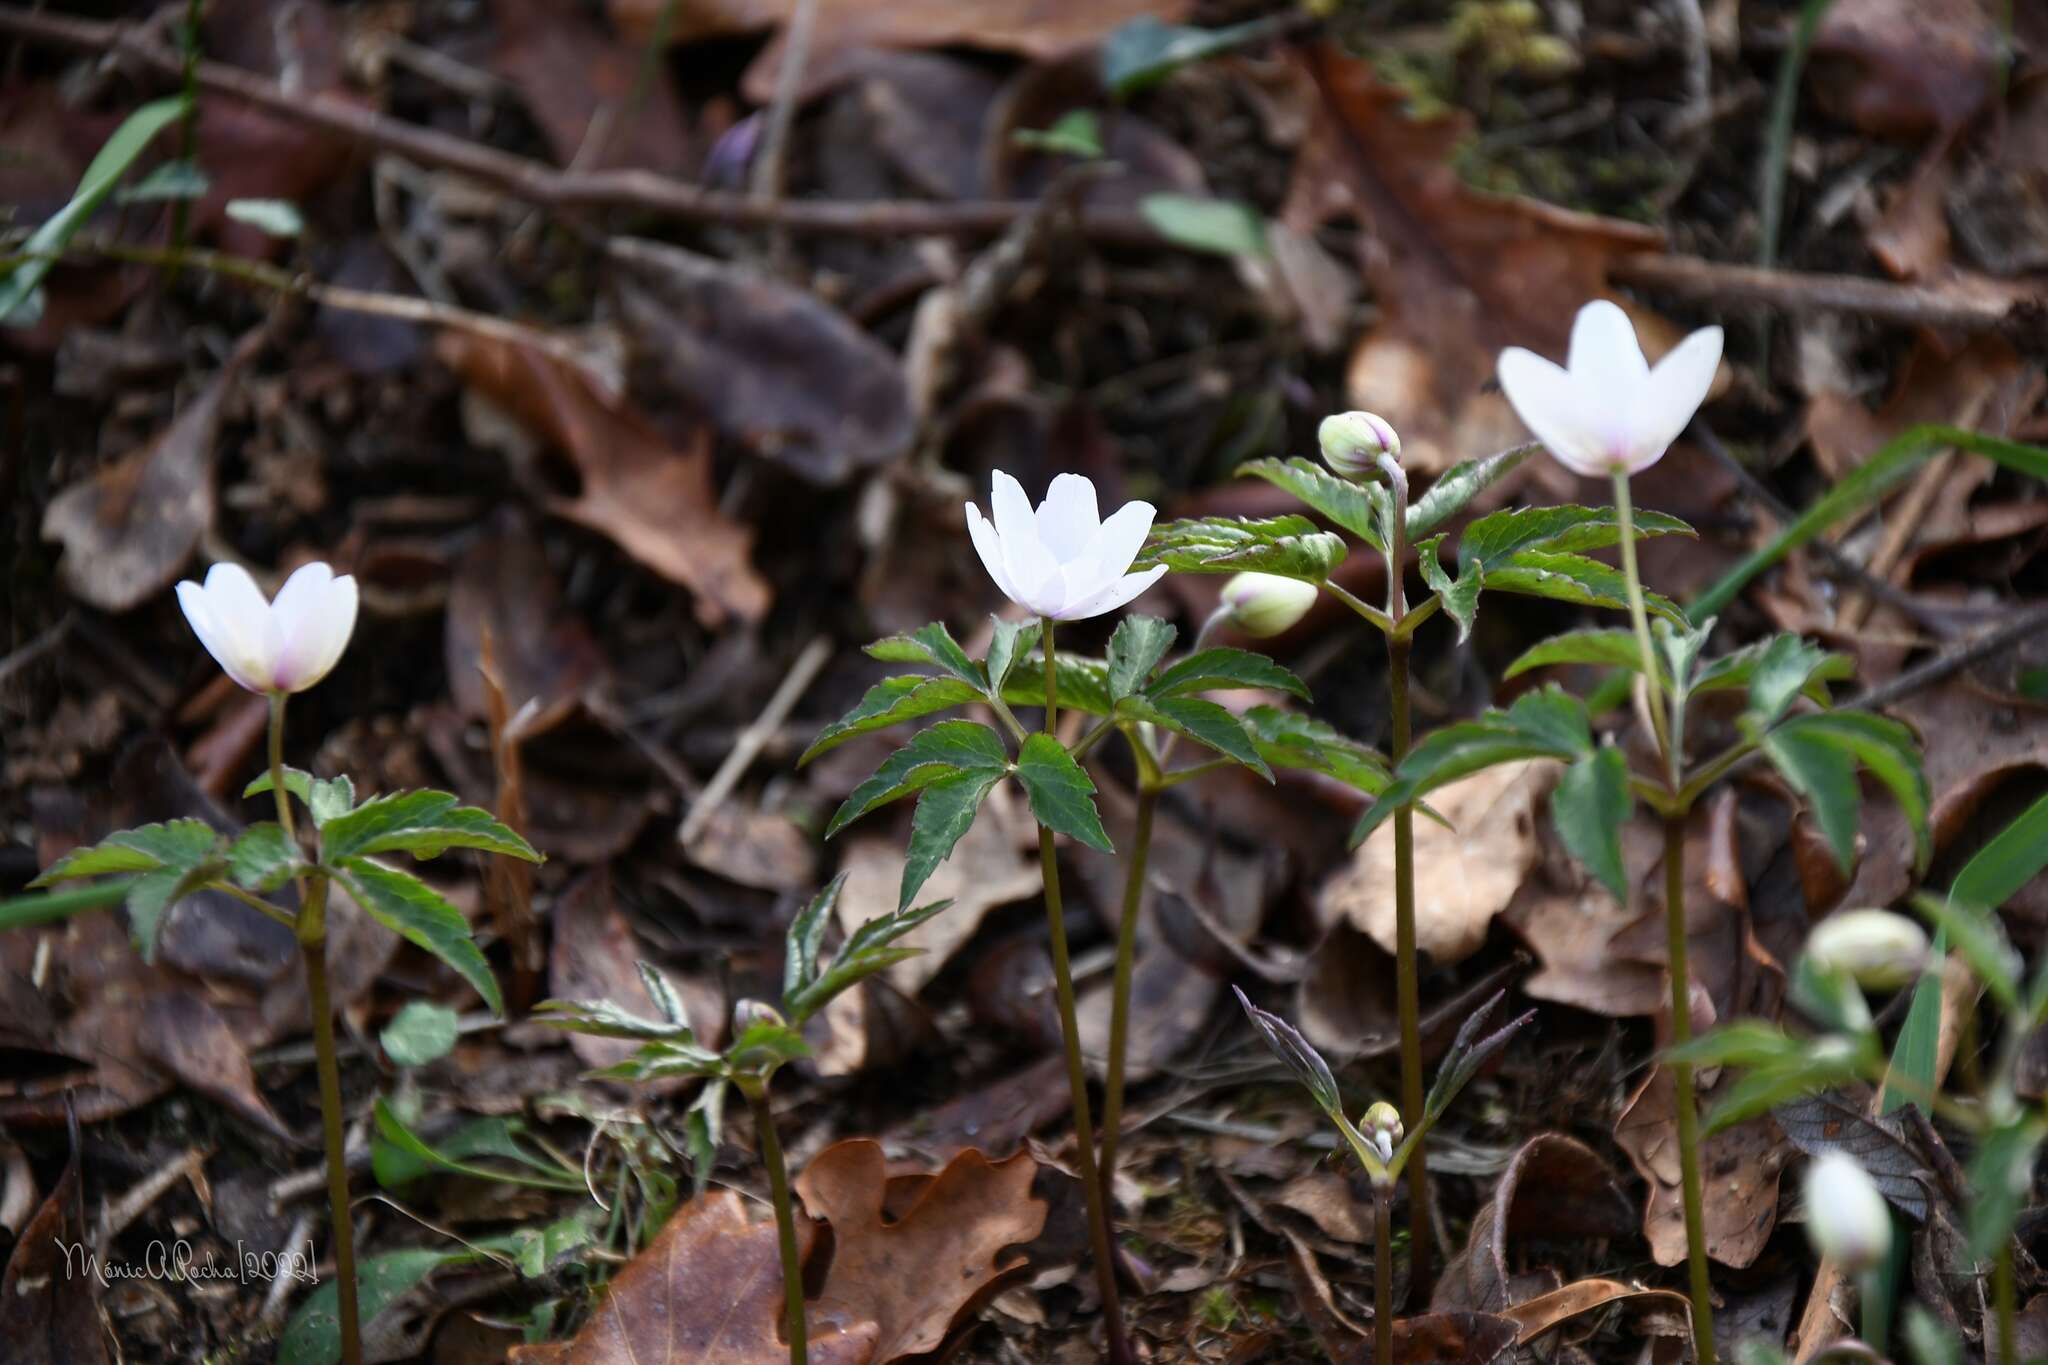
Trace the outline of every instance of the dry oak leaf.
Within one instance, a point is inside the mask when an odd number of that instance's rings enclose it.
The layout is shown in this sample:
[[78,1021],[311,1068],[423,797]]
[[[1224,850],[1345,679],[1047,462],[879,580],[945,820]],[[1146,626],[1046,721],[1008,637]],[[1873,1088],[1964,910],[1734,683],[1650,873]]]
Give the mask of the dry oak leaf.
[[1534,199],[1483,193],[1463,184],[1450,160],[1454,147],[1472,132],[1472,120],[1462,112],[1420,120],[1405,114],[1406,91],[1378,81],[1370,66],[1324,44],[1302,58],[1316,89],[1315,121],[1296,163],[1281,222],[1306,235],[1331,216],[1349,215],[1366,226],[1360,262],[1382,308],[1382,320],[1359,342],[1347,376],[1347,400],[1385,416],[1403,436],[1404,464],[1432,473],[1475,451],[1497,449],[1522,439],[1522,427],[1498,392],[1485,393],[1501,346],[1518,344],[1561,355],[1570,318],[1584,301],[1607,293],[1607,268],[1616,257],[1661,248],[1662,233],[1637,224],[1570,211]]
[[[1486,769],[1446,785],[1430,795],[1430,803],[1453,828],[1423,818],[1414,823],[1414,850],[1417,947],[1437,965],[1455,964],[1479,949],[1495,916],[1507,908],[1542,856],[1537,831],[1538,809],[1558,779],[1561,767],[1551,760],[1527,760]],[[1392,821],[1380,827],[1324,885],[1318,903],[1319,920],[1326,928],[1345,919],[1390,953],[1396,952]]]
[[550,510],[609,537],[628,553],[663,576],[692,590],[698,619],[710,627],[722,624],[728,615],[755,622],[767,612],[771,588],[749,562],[754,532],[723,515],[713,483],[709,431],[701,429],[688,450],[673,448],[638,411],[602,392],[587,372],[522,343],[447,330],[436,341],[438,356],[484,397],[568,456],[581,476],[578,496],[550,498]]
[[[732,1191],[717,1190],[685,1203],[644,1250],[614,1279],[586,1326],[571,1341],[515,1347],[508,1358],[514,1365],[781,1365],[790,1353],[778,1333],[784,1301],[776,1227],[771,1217],[754,1217],[748,1202]],[[865,1365],[874,1359],[875,1322],[842,1320],[815,1308],[810,1315],[808,1349],[812,1365]],[[807,1258],[817,1235],[811,1219],[797,1219],[799,1256]]]
[[1525,1249],[1510,1250],[1517,1241],[1533,1240],[1556,1244],[1613,1240],[1627,1236],[1634,1222],[1634,1210],[1604,1160],[1584,1144],[1562,1133],[1538,1133],[1516,1150],[1492,1195],[1473,1218],[1469,1243],[1446,1263],[1429,1305],[1433,1311],[1470,1310],[1508,1314],[1514,1304],[1561,1287],[1561,1277],[1553,1265],[1533,1264]]
[[835,1239],[832,1263],[820,1298],[820,1311],[836,1311],[847,1320],[868,1320],[879,1326],[872,1362],[877,1365],[937,1349],[957,1319],[1008,1285],[1028,1264],[1022,1257],[1002,1262],[1002,1249],[1031,1242],[1044,1229],[1048,1205],[1030,1195],[1039,1165],[1025,1152],[993,1164],[972,1148],[955,1155],[896,1221],[883,1221],[888,1172],[881,1144],[865,1138],[835,1143],[812,1160],[795,1184],[808,1212],[829,1222]]
[[[1706,1251],[1711,1259],[1738,1269],[1754,1263],[1776,1225],[1780,1175],[1792,1150],[1772,1118],[1763,1115],[1711,1134],[1700,1143]],[[1669,1068],[1658,1067],[1631,1098],[1615,1125],[1615,1140],[1651,1187],[1643,1218],[1643,1231],[1658,1265],[1673,1266],[1685,1262],[1688,1250],[1683,1212],[1674,1087]],[[1712,1109],[1713,1095],[1701,1094],[1701,1109]]]
[[[810,53],[799,92],[806,97],[826,87],[840,66],[840,57],[859,48],[927,48],[963,46],[1047,59],[1092,45],[1132,19],[1147,16],[1171,23],[1186,18],[1192,0],[979,0],[972,5],[953,0],[898,0],[883,5],[870,0],[817,0]],[[784,26],[797,7],[797,0],[697,0],[675,9],[669,35],[675,44]],[[755,104],[769,101],[784,59],[786,34],[778,34],[754,61],[743,77],[742,92]],[[666,0],[609,0],[611,20],[636,43],[650,38]]]

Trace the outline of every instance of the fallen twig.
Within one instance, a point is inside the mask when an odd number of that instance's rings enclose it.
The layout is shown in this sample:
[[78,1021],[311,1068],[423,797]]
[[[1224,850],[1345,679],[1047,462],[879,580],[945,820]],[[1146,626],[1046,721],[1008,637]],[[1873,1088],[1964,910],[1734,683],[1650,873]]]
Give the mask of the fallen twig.
[[1861,276],[1797,272],[1721,263],[1690,256],[1637,254],[1618,258],[1609,270],[1615,282],[1717,304],[1753,303],[1796,313],[1826,311],[1849,313],[1905,325],[1948,328],[1964,331],[2009,331],[2031,339],[2048,330],[2048,297],[2013,298],[1995,291],[1895,283]]

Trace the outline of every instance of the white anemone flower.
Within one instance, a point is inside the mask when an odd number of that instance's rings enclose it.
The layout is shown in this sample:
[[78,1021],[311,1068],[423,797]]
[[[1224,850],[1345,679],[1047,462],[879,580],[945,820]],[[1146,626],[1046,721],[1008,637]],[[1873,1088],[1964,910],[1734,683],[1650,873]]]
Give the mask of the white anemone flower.
[[302,566],[291,575],[272,601],[266,601],[258,585],[240,565],[224,562],[211,566],[203,585],[187,580],[176,585],[179,603],[201,643],[236,683],[253,692],[268,694],[296,693],[314,686],[335,666],[352,633],[358,606],[357,582],[350,576],[336,577],[328,563],[315,561]]
[[1889,1249],[1893,1227],[1885,1199],[1866,1170],[1855,1159],[1838,1149],[1820,1154],[1808,1168],[1805,1184],[1806,1214],[1809,1237],[1819,1252],[1853,1273],[1870,1268],[1883,1260]]
[[1066,472],[1055,477],[1035,514],[1021,484],[1000,469],[993,474],[992,525],[972,501],[964,505],[968,527],[983,564],[1005,596],[1039,616],[1063,621],[1093,617],[1123,606],[1167,572],[1163,565],[1138,573],[1128,572],[1152,525],[1156,510],[1150,503],[1130,501],[1105,520],[1099,517],[1095,489],[1089,478]]
[[1637,473],[1655,463],[1684,429],[1705,398],[1715,376],[1723,348],[1723,330],[1715,325],[1693,332],[1652,367],[1647,363],[1627,314],[1611,301],[1597,300],[1583,306],[1574,322],[1566,368],[1519,346],[1505,349],[1498,360],[1498,376],[1505,394],[1525,425],[1565,466],[1586,477]]

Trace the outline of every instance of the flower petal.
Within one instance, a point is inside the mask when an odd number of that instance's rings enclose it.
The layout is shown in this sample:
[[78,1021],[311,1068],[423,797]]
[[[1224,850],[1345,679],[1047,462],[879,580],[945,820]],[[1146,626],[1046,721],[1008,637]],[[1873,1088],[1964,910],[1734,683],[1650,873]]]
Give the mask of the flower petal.
[[[1604,476],[1619,463],[1607,451],[1608,443],[1595,413],[1590,412],[1575,377],[1543,357],[1517,346],[1503,350],[1496,368],[1502,389],[1522,421],[1562,464],[1583,475]],[[1615,425],[1626,419],[1619,406],[1629,401],[1624,393],[1610,398],[1617,407]]]
[[271,606],[250,574],[238,564],[224,561],[210,567],[202,588],[220,648],[202,638],[209,651],[240,684],[256,691],[269,691],[275,656],[268,628]]
[[1055,616],[1062,620],[1079,620],[1099,615],[1123,606],[1148,588],[1167,572],[1167,566],[1159,565],[1144,571],[1127,575],[1070,604]]
[[1016,479],[1004,471],[995,470],[992,477],[991,516],[999,537],[1007,548],[1012,540],[1027,540],[1036,543],[1038,539],[1036,523],[1028,497]]
[[1589,302],[1578,311],[1572,331],[1567,368],[1587,394],[1603,394],[1617,400],[1635,388],[1649,371],[1629,316],[1617,305],[1605,299]]
[[[326,564],[308,565],[293,575],[272,605],[273,618],[285,639],[276,665],[274,679],[277,688],[296,693],[316,685],[334,666],[347,645],[355,622],[358,603],[357,585],[352,577],[335,578]],[[323,572],[308,575],[307,570],[318,568]]]
[[1021,536],[1001,535],[1004,566],[1012,586],[1010,594],[1013,600],[1040,615],[1055,615],[1066,602],[1066,580],[1060,565],[1038,540],[1034,530],[1029,529]]
[[261,660],[253,657],[235,633],[223,625],[205,589],[198,582],[181,581],[176,588],[179,603],[191,627],[205,649],[238,685],[255,692],[267,691],[268,681],[262,674]]
[[1036,527],[1039,541],[1062,563],[1071,563],[1081,556],[1101,525],[1094,485],[1088,478],[1074,473],[1061,473],[1052,480],[1045,498],[1036,512]]
[[1085,560],[1090,566],[1098,587],[1107,584],[1125,573],[1142,547],[1155,519],[1156,511],[1152,504],[1142,501],[1131,501],[1120,508],[1094,532],[1086,549]]
[[1656,462],[1683,431],[1705,399],[1717,372],[1723,348],[1723,330],[1716,325],[1693,332],[1663,357],[1631,397],[1628,470],[1633,474]]
[[971,538],[985,569],[1003,594],[1013,601],[1018,600],[1017,593],[1003,562],[1002,543],[993,525],[986,520],[976,504],[969,502],[965,504],[966,519]]

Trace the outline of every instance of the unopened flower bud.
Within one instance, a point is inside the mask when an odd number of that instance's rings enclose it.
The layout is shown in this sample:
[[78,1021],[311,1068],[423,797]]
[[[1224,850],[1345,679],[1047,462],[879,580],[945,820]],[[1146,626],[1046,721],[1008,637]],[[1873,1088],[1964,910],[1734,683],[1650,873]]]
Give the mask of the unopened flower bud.
[[1405,1133],[1399,1111],[1389,1102],[1379,1101],[1369,1107],[1361,1117],[1359,1126],[1362,1133],[1373,1145],[1383,1162],[1391,1161],[1395,1147],[1400,1143]]
[[1220,600],[1228,610],[1231,622],[1248,635],[1264,638],[1281,635],[1300,621],[1314,603],[1318,590],[1314,584],[1303,580],[1256,572],[1243,572],[1233,576],[1224,586]]
[[1352,411],[1324,418],[1318,429],[1319,443],[1324,460],[1334,472],[1347,478],[1358,479],[1373,475],[1382,454],[1399,460],[1401,447],[1399,436],[1390,424],[1375,414],[1362,411]]
[[733,1027],[736,1035],[743,1035],[749,1028],[763,1024],[781,1027],[787,1025],[784,1017],[776,1008],[764,1002],[748,998],[743,998],[735,1004],[733,1012]]
[[1918,922],[1889,910],[1872,908],[1843,911],[1830,916],[1811,931],[1804,950],[1816,966],[1849,976],[1865,988],[1894,991],[1916,979],[1924,968],[1929,949],[1927,934]]
[[1842,1151],[1829,1151],[1816,1158],[1808,1169],[1805,1185],[1807,1228],[1811,1242],[1822,1255],[1836,1261],[1847,1273],[1857,1273],[1882,1262],[1889,1249],[1893,1225],[1884,1198],[1862,1165]]

